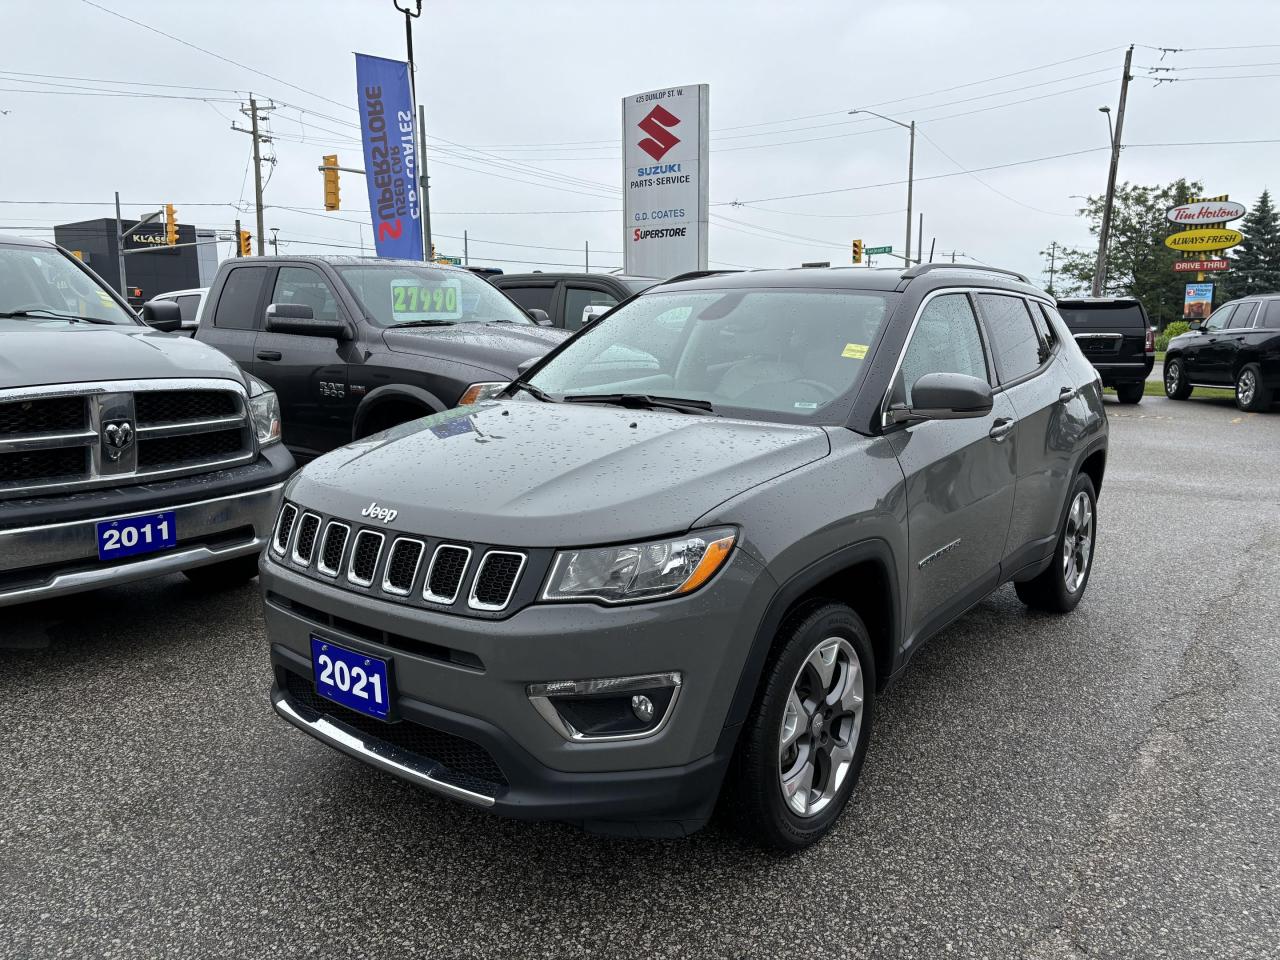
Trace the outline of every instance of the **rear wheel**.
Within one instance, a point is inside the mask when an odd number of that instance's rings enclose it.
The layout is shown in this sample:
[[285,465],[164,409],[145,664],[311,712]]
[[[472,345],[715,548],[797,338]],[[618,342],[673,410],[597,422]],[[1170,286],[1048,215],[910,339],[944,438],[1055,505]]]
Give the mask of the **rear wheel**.
[[728,789],[741,831],[760,844],[792,852],[812,844],[828,832],[850,798],[867,749],[876,688],[875,667],[870,640],[864,624],[851,608],[835,602],[815,602],[792,615],[780,630],[755,703],[743,731]]
[[1144,383],[1139,382],[1137,383],[1125,383],[1117,384],[1116,388],[1116,394],[1120,403],[1125,404],[1136,404],[1140,402],[1144,394]]
[[1269,407],[1271,400],[1271,391],[1262,386],[1260,367],[1253,362],[1244,366],[1240,371],[1237,377],[1235,389],[1237,406],[1242,410],[1250,412],[1259,412],[1264,411]]
[[211,590],[228,589],[246,583],[258,575],[258,555],[251,555],[189,569],[182,572],[191,581],[200,587]]
[[1049,612],[1067,613],[1073,610],[1083,596],[1091,570],[1096,532],[1096,495],[1092,481],[1086,474],[1080,474],[1073,485],[1067,510],[1052,561],[1044,571],[1032,580],[1015,583],[1017,595],[1027,606]]
[[1181,358],[1166,359],[1164,370],[1164,385],[1166,396],[1171,399],[1178,400],[1186,400],[1191,394],[1192,388],[1186,377],[1185,368]]

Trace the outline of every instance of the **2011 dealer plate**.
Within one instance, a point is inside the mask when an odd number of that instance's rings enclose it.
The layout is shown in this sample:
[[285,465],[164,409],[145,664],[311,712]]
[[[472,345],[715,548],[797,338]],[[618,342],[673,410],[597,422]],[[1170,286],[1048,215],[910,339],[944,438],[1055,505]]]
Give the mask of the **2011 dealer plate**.
[[172,548],[177,544],[175,512],[171,511],[98,522],[96,526],[99,559],[105,561]]
[[391,694],[387,661],[346,649],[318,636],[311,635],[311,646],[314,682],[318,694],[350,709],[384,720],[389,717]]

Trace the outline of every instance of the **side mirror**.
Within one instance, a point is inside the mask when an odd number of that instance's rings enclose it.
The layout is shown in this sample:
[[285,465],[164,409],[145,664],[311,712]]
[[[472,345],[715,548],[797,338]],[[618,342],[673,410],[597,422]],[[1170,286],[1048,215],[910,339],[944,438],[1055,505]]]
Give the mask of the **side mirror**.
[[142,319],[146,324],[154,329],[164,332],[174,332],[179,330],[182,324],[181,311],[177,304],[171,301],[163,300],[144,302],[141,312]]
[[890,423],[911,423],[919,421],[979,418],[988,415],[993,407],[993,395],[990,385],[984,380],[963,374],[938,372],[922,375],[911,388],[912,406],[896,405],[889,410]]
[[542,326],[551,326],[551,321],[547,312],[539,308],[530,308],[526,311],[535,324]]
[[581,319],[581,325],[586,326],[593,322],[599,317],[608,312],[612,307],[608,305],[598,304],[595,304],[584,307]]
[[1198,319],[1190,321],[1189,326],[1188,324],[1189,331],[1200,331],[1203,327],[1203,322]]
[[521,377],[536,364],[538,363],[541,358],[539,357],[532,357],[520,363],[516,368],[517,378]]
[[305,304],[271,304],[266,311],[266,328],[268,332],[332,338],[342,340],[349,339],[349,331],[345,322],[336,318],[315,318],[312,306]]

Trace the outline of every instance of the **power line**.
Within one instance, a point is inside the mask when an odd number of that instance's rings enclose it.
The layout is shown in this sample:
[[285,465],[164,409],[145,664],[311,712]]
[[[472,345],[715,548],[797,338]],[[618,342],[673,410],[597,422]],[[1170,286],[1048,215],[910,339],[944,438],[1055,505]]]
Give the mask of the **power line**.
[[[1074,218],[1076,214],[1049,211],[1026,203],[996,188],[973,173],[968,173],[970,177],[988,190],[1017,205],[1043,214],[1062,217]],[[932,138],[924,130],[920,130],[921,136],[931,144],[934,148],[959,169],[963,170],[964,166],[944,149]]]

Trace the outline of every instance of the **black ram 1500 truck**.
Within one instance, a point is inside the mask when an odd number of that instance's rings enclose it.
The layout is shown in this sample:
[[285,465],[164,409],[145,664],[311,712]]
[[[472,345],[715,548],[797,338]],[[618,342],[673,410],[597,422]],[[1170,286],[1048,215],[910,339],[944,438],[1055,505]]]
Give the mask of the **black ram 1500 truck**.
[[275,394],[214,349],[169,332],[181,326],[179,307],[169,303],[146,304],[142,319],[95,274],[61,248],[48,243],[0,236],[0,607],[180,571],[196,582],[222,587],[255,577],[259,553],[269,540],[283,482],[294,471],[293,459],[281,443],[279,409]]

